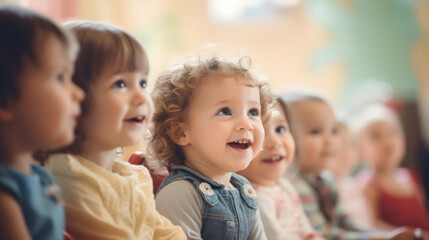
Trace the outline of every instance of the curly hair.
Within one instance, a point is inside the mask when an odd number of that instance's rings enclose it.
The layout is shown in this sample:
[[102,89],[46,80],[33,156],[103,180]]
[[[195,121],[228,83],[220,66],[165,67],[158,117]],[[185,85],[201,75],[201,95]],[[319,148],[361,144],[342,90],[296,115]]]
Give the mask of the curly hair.
[[170,170],[174,165],[183,165],[185,158],[180,146],[174,142],[169,135],[174,134],[174,128],[177,124],[186,120],[187,110],[192,97],[193,91],[200,86],[202,81],[213,76],[221,76],[234,77],[244,81],[251,86],[259,88],[261,107],[261,115],[264,120],[269,116],[271,108],[274,102],[274,98],[269,87],[268,82],[259,78],[251,69],[251,61],[249,57],[241,57],[235,61],[231,58],[213,57],[204,58],[200,56],[178,62],[164,69],[158,77],[152,93],[155,108],[152,125],[150,129],[152,134],[149,143],[149,151],[150,155],[159,161]]

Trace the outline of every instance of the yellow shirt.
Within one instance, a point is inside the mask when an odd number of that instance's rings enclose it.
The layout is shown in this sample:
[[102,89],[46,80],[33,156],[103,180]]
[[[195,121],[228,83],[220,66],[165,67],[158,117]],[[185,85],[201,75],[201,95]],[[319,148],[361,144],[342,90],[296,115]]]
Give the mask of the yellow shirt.
[[101,239],[105,240],[114,239],[187,239],[180,227],[174,225],[166,218],[161,215],[156,211],[152,188],[152,180],[147,169],[142,166],[137,166],[121,161],[114,161],[113,172],[108,171],[82,157],[68,154],[57,154],[50,156],[45,167],[51,171],[56,183],[61,187],[63,197],[65,201],[66,219],[66,229],[75,239]]

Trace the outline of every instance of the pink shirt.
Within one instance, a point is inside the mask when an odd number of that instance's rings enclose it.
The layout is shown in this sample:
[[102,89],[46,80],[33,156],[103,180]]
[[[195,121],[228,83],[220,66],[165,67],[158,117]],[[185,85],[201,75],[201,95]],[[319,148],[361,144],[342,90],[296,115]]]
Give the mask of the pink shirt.
[[289,239],[293,240],[304,239],[323,239],[320,234],[313,229],[306,216],[302,208],[299,196],[293,186],[285,179],[281,179],[274,187],[267,187],[251,183],[257,192],[258,202],[258,206],[260,210],[262,220],[268,239],[272,240],[277,239]]
[[366,173],[361,175],[355,178],[347,177],[342,179],[338,181],[338,188],[341,204],[344,210],[349,216],[353,221],[359,223],[363,227],[369,228],[373,227],[374,222],[374,218],[371,207],[364,193],[364,188],[365,184],[370,180]]

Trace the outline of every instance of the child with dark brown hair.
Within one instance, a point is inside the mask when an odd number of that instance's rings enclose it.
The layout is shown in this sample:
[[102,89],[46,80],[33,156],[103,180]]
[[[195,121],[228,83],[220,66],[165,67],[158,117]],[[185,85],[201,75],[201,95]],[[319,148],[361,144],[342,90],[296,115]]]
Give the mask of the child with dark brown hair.
[[38,239],[57,240],[63,238],[64,223],[64,213],[58,188],[53,181],[51,175],[41,166],[34,164],[33,153],[41,149],[55,149],[71,143],[74,138],[74,130],[80,111],[79,103],[84,97],[83,92],[72,82],[71,78],[77,46],[71,35],[64,31],[50,20],[31,11],[15,7],[0,7],[0,155],[0,239]]

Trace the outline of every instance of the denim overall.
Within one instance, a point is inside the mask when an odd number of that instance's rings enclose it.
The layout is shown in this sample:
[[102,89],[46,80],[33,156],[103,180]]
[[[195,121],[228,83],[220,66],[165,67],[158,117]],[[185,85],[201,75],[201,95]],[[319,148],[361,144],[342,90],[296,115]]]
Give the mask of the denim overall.
[[185,180],[191,183],[200,195],[204,202],[203,206],[201,235],[202,239],[248,239],[254,220],[257,207],[256,193],[249,183],[248,180],[241,176],[233,173],[230,181],[235,188],[234,190],[226,190],[224,185],[216,182],[208,178],[185,166],[175,166],[170,174],[162,183],[158,190],[158,192],[164,187],[172,182],[180,180]]

